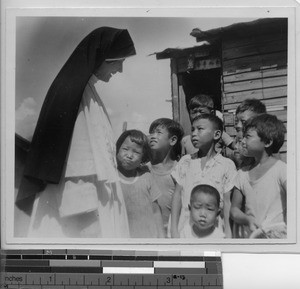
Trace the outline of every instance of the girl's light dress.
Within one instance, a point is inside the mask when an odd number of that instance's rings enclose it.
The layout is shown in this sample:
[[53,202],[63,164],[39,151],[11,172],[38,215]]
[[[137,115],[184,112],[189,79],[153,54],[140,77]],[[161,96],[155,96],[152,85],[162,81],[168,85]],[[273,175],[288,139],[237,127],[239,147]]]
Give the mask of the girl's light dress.
[[106,110],[94,86],[98,80],[93,74],[84,91],[75,125],[67,159],[65,166],[64,176],[58,185],[50,184],[36,197],[33,208],[28,237],[83,237],[87,238],[94,237],[110,238],[119,237],[125,238],[129,237],[129,232],[126,208],[117,173],[115,157],[115,147],[112,129]]

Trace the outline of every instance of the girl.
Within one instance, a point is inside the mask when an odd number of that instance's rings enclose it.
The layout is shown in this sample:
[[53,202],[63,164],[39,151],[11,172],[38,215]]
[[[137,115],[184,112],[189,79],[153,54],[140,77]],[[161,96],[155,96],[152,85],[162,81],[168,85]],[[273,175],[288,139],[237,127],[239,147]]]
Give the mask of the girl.
[[[272,155],[278,152],[283,143],[286,130],[283,124],[276,116],[267,114],[261,114],[246,121],[243,129],[244,137],[242,141],[243,156],[255,158],[252,164],[238,171],[235,187],[233,194],[231,210],[230,209],[231,217],[237,224],[243,225],[244,237],[248,237],[252,232],[258,228],[265,228],[279,224],[278,229],[281,233],[276,235],[281,238],[286,235],[286,174],[286,164]],[[243,199],[245,197],[245,210],[242,211]]]
[[199,149],[196,153],[183,156],[177,166],[172,175],[177,183],[172,201],[171,218],[171,235],[174,239],[180,237],[179,233],[189,220],[190,216],[189,210],[190,196],[193,187],[199,184],[207,184],[213,186],[219,191],[221,199],[221,217],[223,220],[219,221],[219,225],[223,230],[227,237],[231,237],[231,233],[229,225],[230,193],[233,187],[233,180],[236,173],[236,169],[234,163],[229,159],[216,152],[215,145],[221,137],[223,128],[223,123],[217,116],[210,114],[203,114],[196,117],[192,123],[192,132],[191,139],[194,146]]
[[120,179],[127,211],[129,226],[130,236],[134,238],[153,238],[164,237],[163,223],[160,209],[157,201],[160,196],[160,194],[155,185],[149,170],[145,167],[140,166],[149,159],[149,149],[147,137],[141,131],[135,130],[129,130],[122,133],[116,143],[117,155],[117,162]]

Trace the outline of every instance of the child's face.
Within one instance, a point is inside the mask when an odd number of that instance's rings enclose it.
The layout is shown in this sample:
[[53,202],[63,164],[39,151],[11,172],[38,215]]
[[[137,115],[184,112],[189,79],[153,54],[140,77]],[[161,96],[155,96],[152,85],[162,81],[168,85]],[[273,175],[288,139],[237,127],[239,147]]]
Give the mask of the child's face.
[[191,120],[192,120],[196,117],[203,114],[211,114],[212,110],[212,109],[205,106],[200,106],[196,107],[190,110],[189,115]]
[[199,119],[192,123],[192,129],[191,140],[195,148],[207,148],[211,146],[218,138],[217,131],[215,128],[213,123],[207,119]]
[[243,127],[246,121],[251,118],[257,115],[258,114],[254,112],[249,110],[246,110],[246,111],[239,113],[236,115],[236,119],[235,128],[237,133],[236,136],[236,143],[234,151],[235,157],[238,161],[240,159],[244,156],[243,153],[243,147],[241,141],[242,143],[243,135]]
[[242,153],[244,156],[251,157],[255,157],[261,155],[263,151],[264,152],[266,144],[261,139],[258,135],[256,130],[251,128],[245,132],[244,137],[242,140]]
[[235,127],[237,132],[237,134],[236,138],[237,142],[241,141],[243,137],[243,127],[246,121],[251,118],[257,115],[258,114],[254,112],[249,110],[246,110],[246,111],[239,113],[236,116],[236,123]]
[[124,170],[128,171],[133,170],[139,167],[142,161],[143,155],[143,147],[131,141],[130,137],[128,136],[123,143],[120,148],[117,155],[117,159],[118,165],[122,167]]
[[215,226],[215,223],[220,210],[215,197],[209,194],[202,192],[197,192],[197,193],[193,195],[193,199],[191,201],[190,207],[191,219],[192,221],[198,229],[202,231],[207,230]]
[[158,126],[150,133],[149,140],[149,145],[151,149],[152,150],[170,149],[172,143],[172,139],[169,134],[169,132],[166,128],[162,126]]

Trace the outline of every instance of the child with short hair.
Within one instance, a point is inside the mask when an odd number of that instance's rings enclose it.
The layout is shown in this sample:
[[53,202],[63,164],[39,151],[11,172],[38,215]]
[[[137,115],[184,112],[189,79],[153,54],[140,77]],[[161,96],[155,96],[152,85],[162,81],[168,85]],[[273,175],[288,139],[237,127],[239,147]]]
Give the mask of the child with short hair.
[[[278,120],[276,116],[268,114],[262,114],[247,120],[244,124],[243,130],[244,136],[242,141],[243,155],[254,158],[254,162],[250,165],[239,170],[238,173],[232,199],[232,203],[230,213],[232,219],[237,223],[244,226],[244,237],[249,237],[251,232],[260,227],[264,228],[276,224],[286,225],[286,183],[287,179],[286,164],[282,161],[272,155],[278,152],[284,141],[286,129],[282,122]],[[245,201],[245,211],[242,210],[243,202],[243,198]]]
[[266,108],[265,104],[260,101],[259,99],[253,99],[246,99],[242,102],[241,102],[237,108],[235,113],[236,121],[235,128],[237,133],[236,135],[234,153],[234,161],[237,167],[239,168],[243,166],[248,165],[252,160],[252,158],[247,158],[241,154],[241,141],[243,137],[243,126],[246,121],[251,118],[260,114],[266,113]]
[[217,227],[217,218],[221,212],[220,207],[220,195],[216,188],[209,185],[196,185],[192,190],[190,198],[189,210],[190,212],[190,219],[186,221],[180,233],[180,238],[200,238],[221,239],[225,237],[224,232]]
[[176,186],[172,201],[171,216],[171,237],[178,238],[183,225],[189,217],[189,211],[188,207],[190,200],[190,194],[193,187],[199,184],[208,184],[214,187],[219,191],[221,200],[220,208],[221,212],[218,226],[223,229],[227,237],[231,237],[229,222],[230,194],[233,187],[233,180],[236,173],[236,169],[232,160],[224,157],[215,149],[215,145],[221,137],[223,129],[223,123],[218,117],[212,114],[203,114],[196,117],[192,123],[192,133],[191,137],[193,145],[199,150],[195,154],[182,156],[172,175],[176,182]]
[[180,156],[181,150],[181,140],[184,134],[182,126],[174,120],[167,118],[159,118],[152,122],[149,129],[149,137],[148,135],[150,150],[150,162],[147,164],[158,188],[162,195],[158,199],[158,203],[162,212],[162,215],[165,233],[166,235],[168,231],[169,218],[171,209],[172,198],[175,188],[175,183],[171,175],[171,173],[174,169]]
[[160,196],[160,194],[147,167],[141,165],[149,160],[149,149],[147,136],[139,130],[129,130],[123,132],[117,141],[116,145],[117,153],[117,162],[121,185],[124,197],[128,218],[130,236],[133,238],[160,238],[165,236],[164,233],[161,212],[157,201]]
[[[192,123],[193,119],[198,116],[202,114],[216,114],[214,107],[214,102],[212,96],[203,93],[194,96],[189,102],[187,107],[191,123]],[[191,135],[185,135],[182,140],[182,155],[193,154],[199,150],[193,146],[191,139]],[[233,140],[224,130],[220,140],[216,146],[217,150],[221,150],[224,146],[228,147],[233,150],[235,145]]]

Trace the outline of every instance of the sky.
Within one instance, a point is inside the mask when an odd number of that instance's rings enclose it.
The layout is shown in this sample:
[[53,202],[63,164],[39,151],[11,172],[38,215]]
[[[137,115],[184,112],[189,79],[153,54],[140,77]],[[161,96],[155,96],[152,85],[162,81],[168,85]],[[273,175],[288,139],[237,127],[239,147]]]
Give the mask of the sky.
[[255,18],[206,18],[134,17],[31,17],[17,17],[16,26],[16,100],[15,104],[16,114],[16,133],[30,141],[32,137],[40,110],[48,89],[59,71],[80,41],[93,30],[102,26],[109,26],[128,30],[135,45],[137,55],[126,59],[124,63],[123,72],[114,75],[108,83],[97,82],[96,88],[108,111],[116,139],[121,134],[124,121],[127,122],[127,129],[135,128],[147,133],[149,126],[153,120],[162,117],[172,118],[171,94],[170,59],[157,60],[153,53],[162,51],[167,48],[183,48],[199,45],[194,37],[190,36],[190,32],[195,28],[199,28],[204,31],[215,28],[227,26],[234,23],[251,21]]

